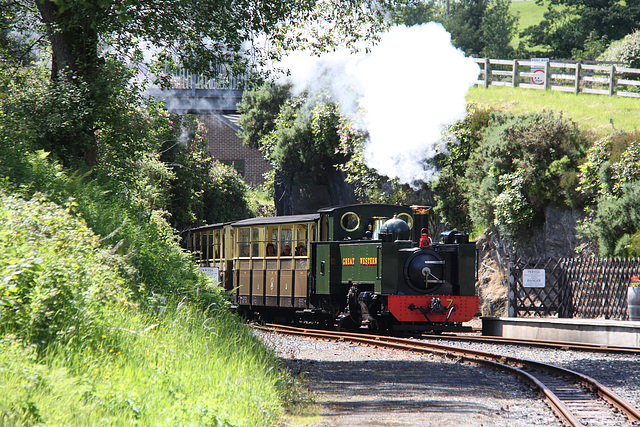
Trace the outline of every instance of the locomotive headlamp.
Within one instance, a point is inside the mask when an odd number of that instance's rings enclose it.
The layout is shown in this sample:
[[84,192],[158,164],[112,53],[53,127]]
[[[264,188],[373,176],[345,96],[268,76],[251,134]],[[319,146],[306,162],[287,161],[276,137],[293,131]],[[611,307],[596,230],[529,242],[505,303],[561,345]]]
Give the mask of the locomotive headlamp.
[[426,228],[422,228],[421,233],[420,241],[419,242],[419,246],[422,248],[428,248],[431,244],[431,240],[428,234],[428,229]]

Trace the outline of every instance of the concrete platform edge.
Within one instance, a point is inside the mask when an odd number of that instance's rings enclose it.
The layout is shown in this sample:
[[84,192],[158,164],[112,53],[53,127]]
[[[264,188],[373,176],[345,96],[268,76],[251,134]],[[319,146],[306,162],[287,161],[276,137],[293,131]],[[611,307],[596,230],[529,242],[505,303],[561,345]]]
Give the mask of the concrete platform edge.
[[597,319],[515,318],[482,317],[482,334],[488,336],[501,336],[509,338],[531,339],[585,343],[597,345],[632,347],[640,347],[640,321],[613,321]]

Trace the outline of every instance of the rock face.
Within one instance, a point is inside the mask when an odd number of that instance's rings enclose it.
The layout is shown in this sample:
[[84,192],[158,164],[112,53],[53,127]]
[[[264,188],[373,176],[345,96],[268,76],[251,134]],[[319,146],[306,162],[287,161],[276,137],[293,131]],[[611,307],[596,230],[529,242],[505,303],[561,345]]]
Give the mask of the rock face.
[[[533,250],[531,257],[544,258],[554,258],[556,259],[575,256],[575,248],[579,245],[580,241],[576,235],[576,230],[577,222],[585,217],[581,212],[550,206],[545,209],[545,222],[541,230],[537,230],[534,234],[532,245],[521,249],[524,254],[528,255],[529,250]],[[537,236],[541,237],[539,240]]]
[[575,249],[581,242],[576,235],[577,222],[583,218],[582,213],[575,211],[549,206],[545,211],[545,223],[533,231],[529,240],[522,243],[515,243],[503,237],[496,227],[492,227],[484,233],[477,239],[476,244],[480,252],[479,278],[477,291],[480,298],[480,309],[483,316],[506,316],[508,287],[507,282],[508,273],[507,268],[509,260],[514,261],[519,258],[541,259],[552,258],[556,259],[576,256]]
[[352,185],[345,181],[345,173],[332,168],[323,178],[322,183],[310,184],[302,184],[294,182],[290,175],[277,171],[275,182],[275,204],[277,216],[310,213],[315,213],[318,209],[326,207],[348,205],[358,203]]

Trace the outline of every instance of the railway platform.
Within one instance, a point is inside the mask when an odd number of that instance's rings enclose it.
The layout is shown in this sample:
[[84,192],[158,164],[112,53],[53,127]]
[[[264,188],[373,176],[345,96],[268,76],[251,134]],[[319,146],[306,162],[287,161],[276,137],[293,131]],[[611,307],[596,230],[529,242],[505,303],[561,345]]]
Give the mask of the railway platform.
[[599,319],[532,318],[482,317],[482,335],[487,336],[501,336],[507,338],[514,338],[572,342],[584,343],[607,346],[640,347],[640,321],[622,321]]

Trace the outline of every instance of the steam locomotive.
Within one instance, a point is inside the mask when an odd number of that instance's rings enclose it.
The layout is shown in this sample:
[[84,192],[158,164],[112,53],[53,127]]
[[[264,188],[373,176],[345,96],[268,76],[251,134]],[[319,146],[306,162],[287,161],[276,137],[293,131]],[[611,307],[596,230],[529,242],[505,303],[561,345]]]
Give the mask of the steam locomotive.
[[466,233],[454,230],[442,233],[436,242],[428,234],[429,207],[374,204],[362,204],[322,209],[313,214],[248,219],[194,228],[183,232],[183,243],[194,255],[201,268],[232,293],[234,307],[250,316],[256,315],[268,321],[314,322],[346,329],[369,328],[379,330],[465,330],[463,323],[468,321],[478,312],[478,297],[474,295],[477,275],[476,249]]

